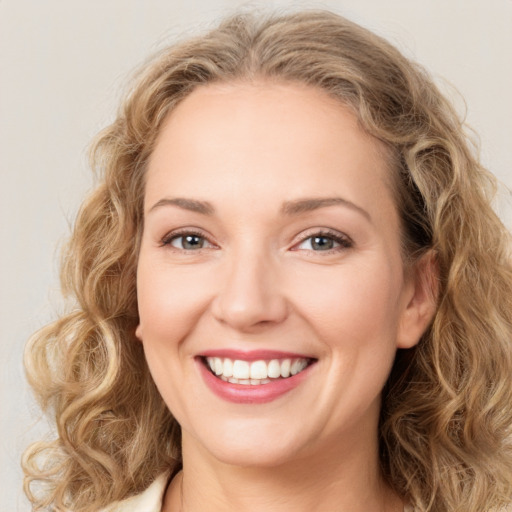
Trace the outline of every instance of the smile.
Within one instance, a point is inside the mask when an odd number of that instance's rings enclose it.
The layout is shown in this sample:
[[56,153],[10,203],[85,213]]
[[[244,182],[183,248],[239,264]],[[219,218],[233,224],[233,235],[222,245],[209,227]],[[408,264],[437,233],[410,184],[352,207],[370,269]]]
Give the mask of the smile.
[[306,355],[268,350],[255,350],[251,351],[225,350],[210,350],[196,357],[197,367],[202,378],[209,389],[220,398],[226,401],[238,404],[261,404],[273,401],[285,395],[298,387],[307,379],[319,359]]
[[291,358],[249,361],[238,359],[215,357],[206,357],[205,361],[210,371],[222,380],[233,384],[252,385],[259,385],[270,384],[273,380],[280,379],[286,379],[301,372],[310,364],[311,360],[307,358]]

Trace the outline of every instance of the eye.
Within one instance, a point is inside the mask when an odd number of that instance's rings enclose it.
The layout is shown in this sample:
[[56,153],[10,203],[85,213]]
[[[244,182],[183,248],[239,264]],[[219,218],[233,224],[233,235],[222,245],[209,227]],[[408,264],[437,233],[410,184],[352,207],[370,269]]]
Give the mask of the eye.
[[349,238],[336,233],[315,233],[315,234],[304,239],[300,243],[295,246],[295,250],[305,250],[319,252],[335,251],[339,249],[345,249],[353,246]]
[[166,236],[162,241],[162,245],[169,246],[181,250],[190,251],[199,250],[207,247],[211,247],[212,245],[205,237],[199,234],[195,233],[187,232],[189,233],[172,233]]

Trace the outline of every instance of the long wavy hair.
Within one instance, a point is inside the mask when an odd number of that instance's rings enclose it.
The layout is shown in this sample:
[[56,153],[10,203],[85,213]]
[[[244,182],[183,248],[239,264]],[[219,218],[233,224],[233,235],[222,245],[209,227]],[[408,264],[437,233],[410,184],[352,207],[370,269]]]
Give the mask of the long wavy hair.
[[321,89],[353,110],[362,128],[389,148],[397,208],[401,214],[404,261],[413,261],[429,250],[435,255],[439,272],[437,312],[432,324],[414,349],[399,351],[383,395],[379,435],[382,473],[394,490],[413,504],[417,512],[479,512],[499,509],[512,499],[512,451],[510,441],[512,422],[512,312],[510,235],[490,207],[496,184],[490,174],[482,168],[460,118],[423,69],[408,60],[386,41],[354,23],[327,11],[310,11],[278,16],[235,15],[208,33],[163,50],[140,70],[114,122],[99,135],[92,150],[93,164],[101,179],[82,206],[64,255],[61,279],[64,293],[74,299],[70,312],[33,335],[26,349],[26,374],[43,408],[55,417],[57,437],[29,446],[24,456],[25,490],[35,509],[91,511],[144,490],[161,471],[181,468],[180,428],[156,390],[134,331],[137,324],[136,267],[143,217],[143,200],[146,165],[163,121],[181,100],[197,88],[211,83],[258,80],[306,84]]

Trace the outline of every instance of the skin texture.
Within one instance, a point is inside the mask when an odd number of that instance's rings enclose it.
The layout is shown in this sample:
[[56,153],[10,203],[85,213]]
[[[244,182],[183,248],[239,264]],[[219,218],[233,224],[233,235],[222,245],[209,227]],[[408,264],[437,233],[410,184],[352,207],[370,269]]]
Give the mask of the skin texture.
[[[390,185],[390,174],[381,144],[364,133],[348,109],[320,91],[299,85],[259,83],[211,85],[195,90],[170,115],[163,127],[148,168],[145,196],[145,220],[137,277],[140,323],[137,329],[153,377],[165,401],[182,427],[184,471],[168,489],[164,509],[205,510],[318,510],[383,511],[401,511],[402,503],[381,481],[378,468],[377,428],[381,393],[398,348],[409,348],[417,342],[433,314],[433,306],[418,270],[404,269],[400,247],[400,225]],[[268,349],[307,355],[317,361],[293,390],[263,404],[236,404],[218,397],[205,385],[198,356],[211,349],[259,350]],[[344,201],[291,212],[297,200],[336,198]],[[201,248],[184,249],[182,234],[194,233]],[[321,235],[332,248],[320,251],[311,237]],[[196,203],[175,203],[175,197],[208,203],[200,212]]]

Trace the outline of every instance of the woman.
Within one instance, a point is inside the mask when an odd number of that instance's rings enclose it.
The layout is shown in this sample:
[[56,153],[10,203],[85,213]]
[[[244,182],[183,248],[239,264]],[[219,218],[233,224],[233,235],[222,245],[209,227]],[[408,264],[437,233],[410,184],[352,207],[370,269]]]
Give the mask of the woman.
[[[210,33],[165,50],[143,70],[114,123],[101,134],[94,149],[95,164],[103,173],[101,182],[81,208],[65,259],[62,278],[65,291],[77,300],[73,311],[36,334],[27,349],[27,373],[43,407],[54,410],[59,438],[32,446],[25,455],[26,491],[35,506],[76,511],[111,510],[183,511],[216,510],[419,511],[491,511],[511,502],[511,334],[512,326],[510,236],[489,206],[495,182],[474,157],[456,114],[424,72],[380,38],[335,14],[315,11],[262,19],[235,15]],[[45,491],[37,497],[29,484],[43,482]]]

